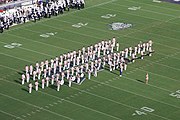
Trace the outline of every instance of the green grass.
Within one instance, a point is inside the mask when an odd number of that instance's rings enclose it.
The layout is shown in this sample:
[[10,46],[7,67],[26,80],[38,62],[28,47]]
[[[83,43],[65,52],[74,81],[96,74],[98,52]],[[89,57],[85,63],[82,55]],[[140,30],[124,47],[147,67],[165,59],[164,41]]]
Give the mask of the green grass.
[[[79,120],[113,120],[117,119],[128,120],[180,120],[180,103],[179,99],[168,95],[180,89],[180,47],[180,9],[179,5],[165,2],[157,3],[153,3],[152,0],[118,0],[114,1],[104,0],[86,0],[86,8],[82,10],[73,10],[57,17],[50,19],[44,19],[39,22],[35,23],[30,22],[26,24],[13,27],[9,30],[0,35],[0,120],[13,120],[17,119],[32,120],[64,120],[68,119]],[[154,41],[153,48],[155,52],[152,57],[147,57],[143,60],[138,60],[133,64],[129,64],[127,70],[120,79],[117,71],[110,72],[106,70],[98,73],[98,77],[90,80],[85,80],[82,85],[77,85],[73,84],[71,88],[63,85],[59,93],[56,88],[50,87],[43,90],[41,89],[37,92],[33,91],[31,95],[27,93],[27,84],[23,86],[20,83],[21,74],[18,73],[23,71],[25,65],[35,64],[38,61],[48,59],[73,50],[78,50],[84,46],[88,46],[104,39],[110,39],[114,36],[117,37],[121,50],[127,47],[136,45],[140,41],[146,41],[151,38]],[[134,24],[132,28],[127,29],[120,31],[109,31],[107,25],[113,22],[121,22]],[[148,107],[154,109],[151,113],[146,112],[146,115],[133,115],[137,109],[140,112],[142,107]],[[14,42],[22,44],[21,47],[10,49],[5,48],[4,45],[14,43]],[[41,35],[49,32],[57,32],[56,35],[46,38],[39,37]],[[72,27],[72,25],[80,22],[89,24],[85,27],[77,28]],[[148,72],[150,77],[149,86],[141,82],[144,81],[146,72]],[[100,17],[107,14],[116,14],[116,18],[104,19]],[[126,8],[139,5],[142,9],[135,11],[131,11]]]

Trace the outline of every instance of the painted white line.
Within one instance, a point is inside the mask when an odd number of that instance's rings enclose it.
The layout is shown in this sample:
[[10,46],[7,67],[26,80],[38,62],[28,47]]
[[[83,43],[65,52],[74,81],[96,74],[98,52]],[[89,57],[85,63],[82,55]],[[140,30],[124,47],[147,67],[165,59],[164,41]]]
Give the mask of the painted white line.
[[28,116],[31,116],[31,114],[27,113]]
[[70,97],[74,98],[74,96],[72,94]]
[[33,111],[30,113],[35,114],[35,112]]
[[[162,90],[165,91],[169,93],[172,93],[174,91],[167,90],[167,89],[156,86],[149,84],[146,85]],[[145,84],[143,83],[136,81],[136,79],[133,79],[129,77],[122,76],[122,78],[125,78],[138,83],[141,84]],[[120,78],[119,77],[119,79],[120,79]]]
[[[17,35],[13,34],[9,34],[8,32],[8,36],[9,35],[19,38],[33,42],[38,43],[43,45],[50,46],[56,48],[65,50],[69,51],[70,50],[62,47],[61,47],[49,44],[46,44],[48,43],[38,41],[24,37]],[[65,39],[61,37],[62,38],[58,38],[61,39],[67,40],[69,39]],[[28,29],[28,31],[31,31],[32,33],[32,31]],[[38,33],[37,31],[36,33]],[[72,40],[71,42],[73,42]],[[25,28],[25,30],[26,30],[26,29]]]
[[105,81],[105,83],[109,83],[109,81]]
[[90,87],[90,89],[95,89],[92,87]]
[[82,92],[77,92],[80,94],[82,94]]
[[[22,36],[11,34],[9,34],[9,35],[17,37],[31,41],[46,45],[50,45],[49,46],[61,49],[69,51],[71,49],[60,47],[53,45],[41,42],[27,38]],[[79,44],[86,45],[90,45],[85,43],[84,43],[72,40],[61,37],[53,36],[55,38],[64,40]],[[42,32],[39,32],[28,29],[24,29],[24,30],[29,31],[35,33],[42,34]]]
[[[43,55],[51,57],[55,57],[54,56],[44,53],[33,50],[25,48],[26,47],[19,47],[17,48],[21,49],[32,52]],[[8,44],[8,43],[0,41],[0,43],[7,44]]]
[[25,118],[27,116],[24,115],[20,115]]
[[[33,63],[33,61],[31,61],[21,58],[13,56],[9,54],[4,53],[0,53],[0,54],[10,57],[23,61],[30,62],[28,63]],[[6,68],[10,68],[8,67],[6,66]],[[17,71],[19,72],[18,69]],[[2,64],[2,66],[3,66],[3,65]]]
[[[158,115],[154,115],[165,119],[171,120],[169,119]],[[52,96],[53,95],[48,94],[48,95]],[[16,84],[15,82],[14,84]],[[47,94],[46,92],[45,94]],[[54,97],[56,97],[55,95]],[[102,84],[102,83],[101,82],[101,84]],[[85,92],[85,91],[84,90],[84,92]],[[41,91],[41,93],[42,93],[42,92]],[[60,99],[60,98],[59,97],[59,99]]]
[[180,71],[180,69],[178,68],[172,67],[168,65],[162,64],[157,62],[153,62],[152,60],[143,59],[146,61],[156,64],[169,68],[175,70]]
[[35,111],[40,112],[40,110],[38,109]]
[[[19,72],[21,71],[7,66],[5,66],[0,64],[1,67],[12,70],[18,72]],[[0,52],[0,54],[1,54],[1,53]]]
[[[179,17],[177,16],[164,13],[162,13],[150,10],[144,9],[143,8],[145,7],[140,8],[142,9],[138,9],[141,11],[145,11],[146,12],[158,14],[166,16],[175,17]],[[110,3],[116,6],[121,6],[127,8],[130,6],[114,3]]]
[[48,108],[50,107],[46,106],[44,107]]
[[[129,35],[137,32],[141,32],[151,34],[153,34],[157,36],[168,38],[168,40],[171,39],[175,40],[179,42],[180,42],[179,39],[177,39],[161,35],[153,33],[148,32],[144,32],[144,29],[150,28],[154,26],[149,26],[151,27],[147,27],[142,29],[138,29],[132,28],[136,30],[137,31],[130,32],[127,34],[119,36],[122,37],[126,37],[135,39],[144,41],[144,39],[135,37],[130,37]],[[156,42],[154,43],[165,47],[167,47],[173,49],[180,50],[179,48],[171,47],[173,46],[166,45]],[[75,32],[77,33],[74,34],[79,34],[79,35],[91,37],[97,39],[101,39],[101,38],[93,36],[80,33]],[[105,32],[109,32],[104,30],[94,28],[92,27],[84,26],[87,28],[89,28]],[[57,28],[52,26],[47,25],[45,26],[51,27],[56,29],[60,29],[61,28]],[[169,21],[167,20],[168,21],[163,21],[165,22]],[[159,23],[162,24],[162,23],[163,22]],[[72,31],[67,31],[70,32]],[[117,33],[112,33],[115,34]],[[171,20],[170,18],[169,20]],[[59,19],[58,21],[60,21]],[[117,38],[119,38],[118,36]]]
[[[162,64],[163,66],[168,67],[172,69],[173,69],[173,67],[166,65]],[[14,58],[18,59],[30,62],[30,61],[23,59],[21,59],[16,57]],[[3,54],[11,57],[14,57],[9,55],[7,55],[9,54]],[[159,63],[150,61],[151,63],[155,63],[157,64]],[[101,84],[98,84],[98,86],[101,86]],[[178,52],[174,54],[180,53]],[[133,73],[131,72],[133,71],[129,72],[129,73]],[[149,61],[149,60],[148,59],[148,61]],[[68,97],[68,99],[69,99],[69,98]]]
[[169,77],[163,75],[157,74],[156,73],[145,70],[142,68],[138,68],[138,70],[143,71],[147,73],[147,72],[155,75],[158,76],[165,78],[170,79],[177,82],[180,82],[180,81]]
[[86,91],[90,91],[87,87]]
[[59,100],[57,102],[61,103],[63,102]]
[[2,110],[0,110],[0,112],[9,116],[13,117],[17,119],[24,120],[23,118],[17,116],[7,112]]
[[[107,22],[98,21],[93,19],[81,17],[79,16],[74,16],[72,17],[77,17],[79,21],[79,18],[83,19],[87,19],[86,22],[87,20],[90,21],[88,20],[95,21],[96,23],[100,23],[106,25],[107,25]],[[145,31],[141,29],[138,29],[132,28],[136,30],[141,30],[141,32],[151,34],[158,36],[167,38],[167,35],[166,37],[162,35],[154,33],[149,32],[145,32]],[[91,27],[87,26],[85,26],[85,27],[97,30],[105,32],[108,32],[112,34],[112,33],[113,32],[111,32],[104,30]],[[170,39],[174,40],[175,41],[180,42],[180,40],[175,38],[168,37],[168,40],[164,40],[167,41]],[[151,26],[154,27],[159,28],[165,30],[168,30],[163,28],[163,27],[158,26],[154,24],[154,25]],[[133,20],[133,23],[143,25],[147,25],[145,23],[135,22]],[[90,13],[93,14],[99,15],[99,14],[92,12]],[[171,30],[171,31],[180,32],[180,31],[175,30]],[[56,21],[62,21],[64,20],[59,20],[59,19]],[[120,34],[114,33],[113,34],[115,34],[119,35]],[[121,35],[123,36],[127,35],[125,34],[126,35]],[[122,19],[125,20],[127,19]]]
[[103,86],[101,84],[97,84],[99,86]]
[[78,94],[73,94],[76,96],[78,96]]
[[[75,105],[89,110],[92,111],[93,111],[100,114],[113,118],[119,120],[123,120],[121,118],[113,116],[109,114],[96,110],[82,105],[68,100],[64,100],[67,102]],[[41,93],[55,98],[60,99],[61,99],[61,98],[50,94],[39,91]]]
[[[0,95],[2,95],[3,96],[14,100],[28,105],[34,107],[38,108],[53,114],[67,119],[72,120],[74,119],[68,117],[55,112],[45,109],[30,103],[24,101],[11,96],[3,94],[4,93],[0,93]],[[38,111],[37,109],[36,111]]]
[[[160,43],[156,43],[165,46],[165,47],[168,47],[173,49],[177,49],[173,47],[171,47]],[[28,39],[24,37],[20,37],[25,39]],[[64,48],[63,49],[69,50],[68,49]],[[45,54],[44,52],[43,54]],[[51,27],[51,26],[50,26]],[[37,33],[37,32],[36,33]],[[16,36],[16,35],[15,35]],[[18,36],[17,37],[18,37]],[[129,36],[128,36],[129,37]],[[54,46],[55,47],[55,46]],[[56,47],[57,47],[57,46]],[[70,49],[69,49],[70,50]]]
[[54,102],[53,104],[57,105],[59,103]]
[[49,106],[53,106],[55,105],[49,104]]
[[68,97],[66,97],[66,99],[71,99]]
[[132,92],[128,90],[122,89],[118,87],[108,84],[94,80],[91,81],[98,83],[99,83],[103,85],[108,86],[115,89],[129,93],[133,94],[137,96],[138,96],[151,100],[161,103],[174,107],[180,109],[180,107],[174,105],[161,101],[148,97],[144,96],[145,95],[138,94],[134,92]]
[[[154,26],[150,26],[146,27],[142,29],[138,29],[132,28],[136,31],[130,32],[127,34],[122,35],[119,37],[124,37],[122,36],[132,38],[140,40],[144,40],[145,39],[134,37],[130,37],[129,35],[137,32],[141,32],[151,34],[153,34],[157,36],[164,37],[170,39],[176,40],[176,41],[180,42],[179,39],[169,37],[153,33],[148,32],[144,32],[144,29],[151,28]],[[77,32],[75,32],[70,30],[66,30],[64,31],[70,32],[76,34],[78,34],[82,36],[85,36],[97,39],[99,39],[99,40],[103,38],[93,36],[91,35],[84,34]],[[62,28],[58,28],[53,26],[42,24],[40,25],[52,28],[59,30],[63,30]],[[85,26],[86,28],[90,28],[95,30],[102,31],[108,33],[112,33],[112,32],[107,31],[91,27]],[[155,26],[159,25],[163,23],[165,23],[173,19],[169,19],[169,20],[161,22],[156,25],[154,24]],[[159,45],[163,45],[167,47],[169,46],[168,45],[160,44],[162,43],[155,42],[155,44],[158,43]],[[180,50],[179,48],[175,48],[171,46],[168,47],[170,48],[176,49]],[[67,22],[71,24],[73,23],[69,22]],[[56,21],[60,21],[62,20],[58,20]],[[113,33],[113,34],[117,34],[115,33]],[[119,35],[118,33],[117,35]]]
[[178,12],[179,11],[180,13],[180,10],[170,8],[161,6],[158,6],[146,3],[143,3],[139,1],[128,0],[124,0],[132,3],[134,3],[143,4],[149,6],[160,8],[173,11],[177,11]]
[[[117,104],[122,105],[128,108],[137,109],[138,109],[138,108],[125,104],[124,104],[120,102],[118,102],[114,100],[110,99],[106,97],[101,96],[96,94],[94,94],[90,92],[85,91],[75,88],[72,89],[76,89],[76,90],[85,92],[87,94],[92,95],[96,97],[98,97],[102,99],[104,99]],[[149,114],[156,116],[157,117],[158,117],[168,120],[172,120],[170,119],[165,117],[152,113]]]

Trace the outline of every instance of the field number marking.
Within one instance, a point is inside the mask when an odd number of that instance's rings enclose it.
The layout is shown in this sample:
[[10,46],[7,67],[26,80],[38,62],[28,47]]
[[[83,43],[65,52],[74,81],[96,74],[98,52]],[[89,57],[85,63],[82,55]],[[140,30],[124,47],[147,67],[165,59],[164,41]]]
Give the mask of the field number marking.
[[79,22],[81,23],[73,24],[72,27],[79,28],[83,27],[88,25],[88,23],[83,23]]
[[134,110],[136,111],[132,114],[132,116],[139,115],[139,116],[143,115],[147,115],[147,113],[150,113],[156,111],[154,109],[147,107],[143,107],[138,110]]
[[4,45],[5,48],[12,49],[22,46],[22,44],[16,43],[12,43],[10,44]]
[[133,11],[141,9],[141,7],[137,7],[133,6],[128,8],[129,10],[133,10]]
[[41,34],[40,37],[47,38],[51,36],[53,36],[58,33],[56,32],[52,33],[49,33]]
[[176,92],[169,94],[169,95],[178,99],[180,99],[180,90],[177,90]]
[[110,18],[116,17],[116,14],[105,14],[107,15],[102,15],[101,18],[109,19]]

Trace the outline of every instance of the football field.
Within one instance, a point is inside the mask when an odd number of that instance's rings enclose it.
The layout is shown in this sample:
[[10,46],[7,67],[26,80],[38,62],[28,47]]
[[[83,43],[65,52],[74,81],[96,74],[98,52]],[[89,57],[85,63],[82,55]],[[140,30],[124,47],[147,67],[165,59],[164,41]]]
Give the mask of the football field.
[[[180,120],[180,4],[149,0],[85,0],[86,4],[84,9],[80,10],[70,9],[70,12],[65,11],[63,15],[46,19],[44,18],[35,23],[31,22],[13,27],[8,30],[5,30],[3,34],[0,34],[0,120]],[[28,84],[21,85],[21,75],[26,65],[34,64],[39,61],[49,60],[64,53],[81,49],[88,46],[93,45],[99,41],[112,39],[115,36],[120,45],[120,50],[123,50],[124,48],[137,45],[140,41],[145,42],[151,39],[153,42],[153,48],[155,51],[152,56],[145,56],[143,60],[138,59],[135,63],[129,65],[121,78],[118,71],[109,72],[109,70],[104,70],[98,73],[98,77],[93,76],[90,80],[86,79],[81,85],[73,84],[71,88],[66,85],[62,86],[59,92],[56,91],[56,87],[52,86],[44,89],[39,88],[37,93],[34,89],[30,95],[28,92]],[[112,23],[122,23],[131,24],[132,26],[122,30],[112,30]],[[149,84],[144,84],[146,72],[149,74]]]

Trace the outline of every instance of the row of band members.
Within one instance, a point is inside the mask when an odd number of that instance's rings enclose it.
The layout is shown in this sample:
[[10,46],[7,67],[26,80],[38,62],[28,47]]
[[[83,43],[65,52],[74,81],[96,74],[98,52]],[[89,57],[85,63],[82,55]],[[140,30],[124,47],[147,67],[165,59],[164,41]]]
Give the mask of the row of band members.
[[4,28],[5,29],[9,29],[9,27],[15,24],[26,23],[28,21],[32,21],[36,22],[36,20],[39,20],[43,18],[51,18],[51,16],[56,16],[65,12],[63,11],[69,11],[71,7],[71,9],[77,9],[79,10],[84,8],[85,4],[84,0],[56,0],[58,1],[54,1],[46,3],[41,2],[38,4],[36,4],[32,7],[23,8],[19,8],[15,9],[15,10],[12,14],[8,14],[1,18],[0,19],[0,33],[3,33]]

